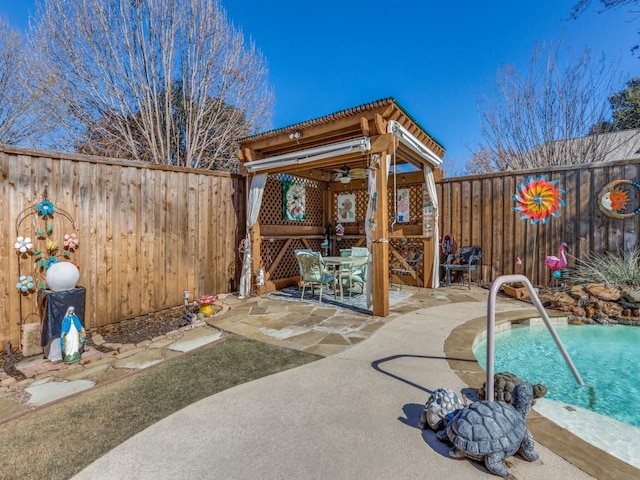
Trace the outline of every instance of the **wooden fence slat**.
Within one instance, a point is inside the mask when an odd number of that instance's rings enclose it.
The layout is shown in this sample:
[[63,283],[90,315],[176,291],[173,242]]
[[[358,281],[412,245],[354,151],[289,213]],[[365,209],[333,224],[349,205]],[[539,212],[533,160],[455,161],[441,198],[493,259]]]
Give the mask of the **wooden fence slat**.
[[10,160],[8,153],[0,152],[0,197],[0,232],[8,232],[7,239],[0,243],[0,277],[0,310],[3,314],[5,321],[0,322],[0,339],[12,339],[11,325],[17,320],[16,310],[11,303],[18,297],[9,294],[17,281],[11,274],[7,265],[15,261],[15,216],[11,215],[14,210],[15,199],[11,194],[13,190],[11,174],[10,161],[16,162],[15,158]]
[[492,236],[491,260],[492,272],[502,271],[502,262],[504,261],[503,252],[503,224],[505,216],[504,212],[503,195],[510,195],[512,192],[504,192],[504,182],[502,177],[493,183],[493,194],[491,198],[493,199],[492,228],[493,235]]

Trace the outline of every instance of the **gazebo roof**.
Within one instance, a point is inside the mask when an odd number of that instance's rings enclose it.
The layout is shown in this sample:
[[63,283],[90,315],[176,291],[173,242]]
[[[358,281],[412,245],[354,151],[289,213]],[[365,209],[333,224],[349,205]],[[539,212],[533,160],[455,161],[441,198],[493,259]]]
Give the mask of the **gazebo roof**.
[[408,118],[426,134],[438,145],[442,148],[445,148],[431,135],[392,97],[388,97],[383,99],[378,100],[335,112],[318,118],[306,120],[302,122],[240,138],[239,142],[254,140],[275,136],[280,134],[298,130],[313,126],[325,124],[343,118],[355,115],[362,112],[374,110],[382,106],[394,105]]
[[[431,163],[438,166],[445,148],[416,122],[394,99],[390,97],[336,112],[328,115],[246,137],[240,139],[239,159],[252,171],[252,167],[257,166],[256,161],[271,159],[283,159],[282,164],[269,164],[269,171],[298,170],[322,170],[325,174],[335,170],[336,165],[349,165],[349,167],[366,167],[366,160],[363,154],[364,150],[373,152],[380,151],[375,142],[388,139],[389,128],[402,133],[402,139],[412,141],[393,144],[397,150],[399,163],[412,163],[417,166],[425,163],[425,153],[432,159]],[[308,161],[317,151],[344,145],[355,145],[351,150],[338,149],[339,154],[323,161]],[[305,159],[305,166],[299,166],[283,160],[296,155],[301,152]]]

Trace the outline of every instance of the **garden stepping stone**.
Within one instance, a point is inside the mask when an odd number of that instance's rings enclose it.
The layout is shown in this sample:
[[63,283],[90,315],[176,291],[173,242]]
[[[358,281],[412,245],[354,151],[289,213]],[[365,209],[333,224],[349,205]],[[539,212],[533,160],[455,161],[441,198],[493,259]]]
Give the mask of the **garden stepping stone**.
[[170,350],[182,352],[187,352],[200,347],[214,342],[222,338],[222,332],[207,328],[196,328],[198,329],[187,330],[184,332],[184,336],[169,346]]
[[39,406],[74,394],[90,388],[94,386],[95,382],[84,380],[78,380],[58,382],[51,379],[53,378],[47,378],[33,382],[25,391],[31,395],[28,404]]

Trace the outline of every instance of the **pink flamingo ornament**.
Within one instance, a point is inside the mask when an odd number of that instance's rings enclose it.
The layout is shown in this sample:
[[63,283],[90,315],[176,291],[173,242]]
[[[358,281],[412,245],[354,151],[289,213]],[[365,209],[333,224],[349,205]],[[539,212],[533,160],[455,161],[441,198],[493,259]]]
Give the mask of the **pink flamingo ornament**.
[[545,259],[545,263],[547,267],[553,271],[554,278],[557,276],[556,272],[560,273],[559,272],[567,266],[567,260],[565,254],[565,250],[567,247],[567,243],[561,242],[559,252],[559,257],[551,256],[547,256]]

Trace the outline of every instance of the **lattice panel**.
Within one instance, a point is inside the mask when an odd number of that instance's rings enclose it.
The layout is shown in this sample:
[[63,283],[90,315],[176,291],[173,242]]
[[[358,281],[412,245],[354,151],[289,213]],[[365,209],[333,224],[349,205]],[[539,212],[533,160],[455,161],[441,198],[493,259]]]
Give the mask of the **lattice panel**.
[[414,251],[422,251],[424,244],[423,240],[419,238],[406,238],[402,239],[390,239],[389,244],[394,249],[403,257]]
[[[412,252],[419,252],[423,251],[424,245],[423,241],[420,239],[405,238],[407,239],[391,239],[389,243],[389,259],[390,265],[393,263],[397,263],[397,259],[393,255],[391,251],[393,249],[397,251],[402,258],[407,257]],[[424,261],[418,271],[420,278],[423,278],[423,271]]]
[[[412,185],[398,186],[397,189],[410,189],[410,203],[409,222],[402,222],[402,225],[422,225],[423,188],[423,184],[410,184]],[[388,192],[389,220],[390,224],[394,221],[394,198],[392,185]]]
[[[298,249],[308,248],[299,240],[294,238],[288,246],[280,262],[271,275],[270,280],[275,280],[294,277],[299,274],[298,263],[294,251]],[[286,240],[277,240],[270,242],[264,239],[261,243],[262,264],[267,272],[271,269],[274,259],[276,259],[286,242]],[[308,239],[307,242],[312,250],[317,251],[321,251],[321,239]]]
[[[319,226],[323,226],[323,197],[321,183],[317,181],[287,174],[278,174],[274,175],[269,175],[265,186],[259,219],[260,224],[267,225]],[[305,193],[306,217],[305,221],[297,221],[285,220],[283,215],[282,186],[282,181],[294,181],[305,184]]]
[[366,188],[361,188],[355,189],[350,190],[348,189],[334,192],[332,215],[330,219],[330,223],[343,223],[344,226],[353,225],[354,222],[348,222],[346,223],[338,218],[338,196],[345,194],[354,194],[355,196],[355,223],[364,223],[366,216],[368,201],[368,193]]
[[357,246],[359,240],[358,239],[348,238],[344,238],[339,241],[335,241],[336,250],[335,255],[339,255],[339,250],[342,249],[349,249],[355,246]]

